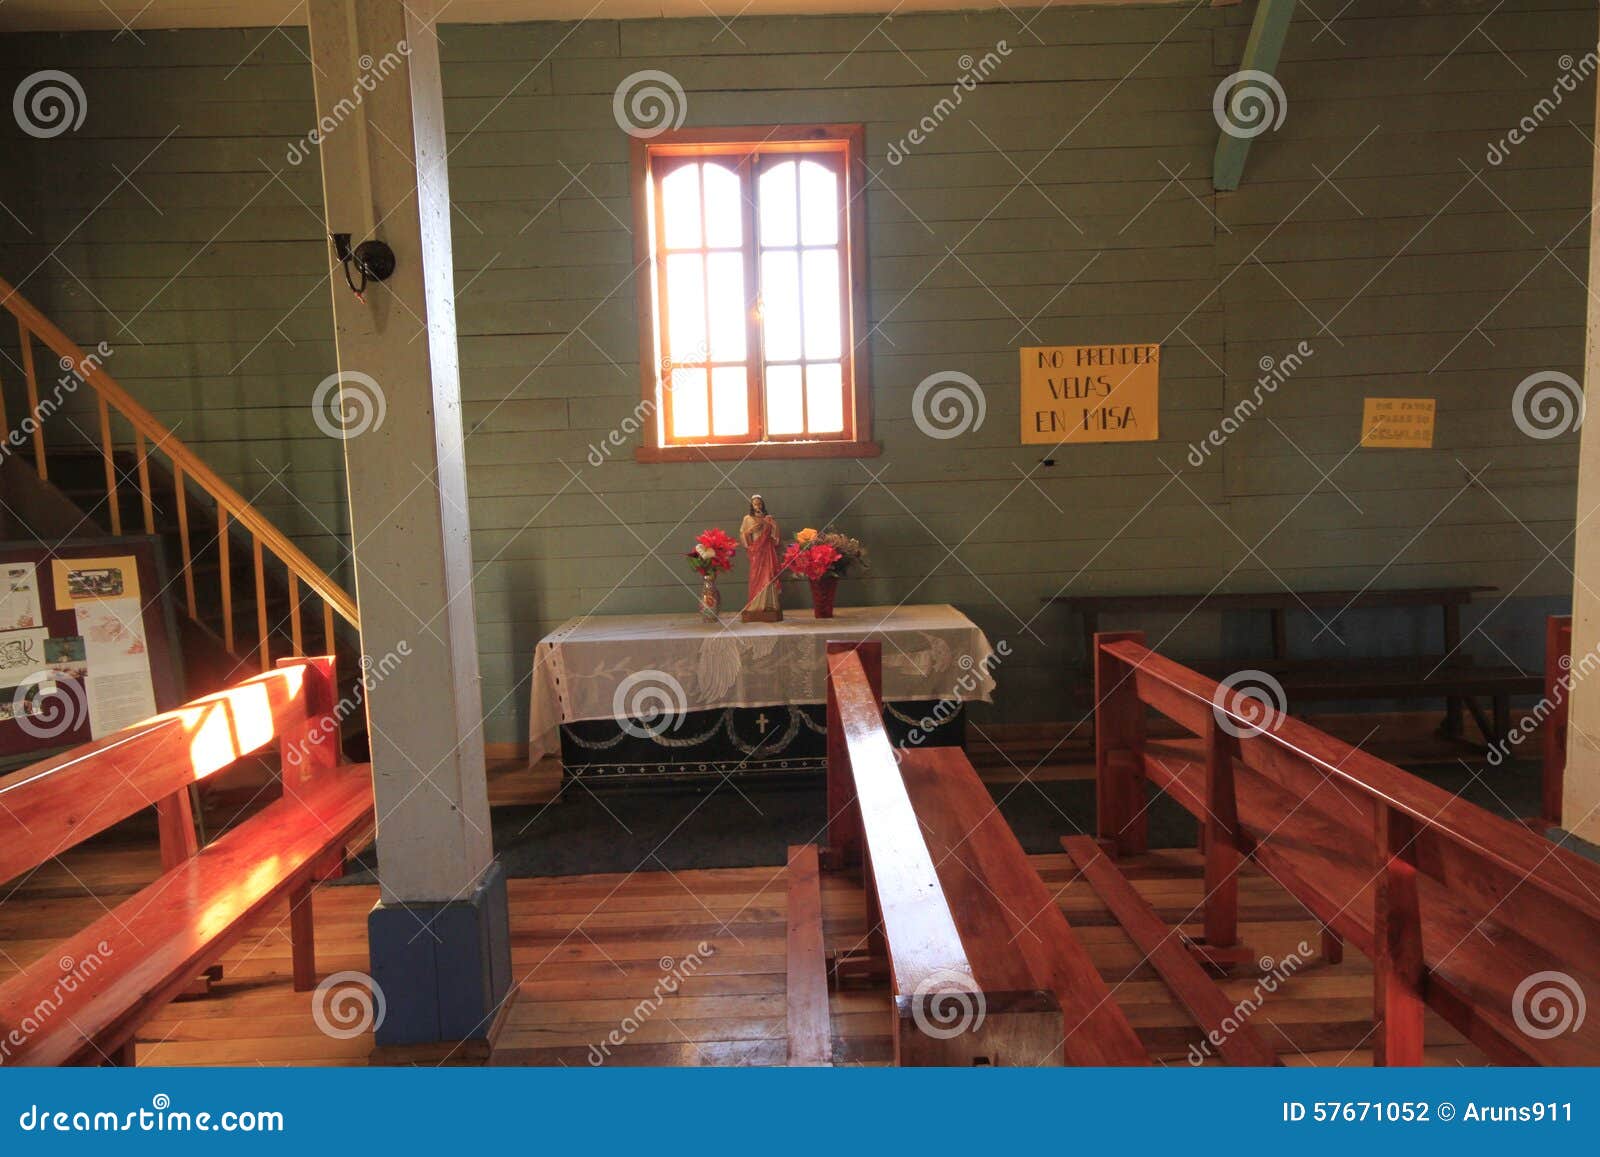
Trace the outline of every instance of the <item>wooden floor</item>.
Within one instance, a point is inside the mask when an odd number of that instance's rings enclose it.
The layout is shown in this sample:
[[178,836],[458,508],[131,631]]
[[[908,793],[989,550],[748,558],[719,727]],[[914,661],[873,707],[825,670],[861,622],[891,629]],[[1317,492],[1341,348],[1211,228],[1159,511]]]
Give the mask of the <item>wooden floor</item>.
[[[786,1054],[784,870],[771,868],[510,880],[513,967],[521,987],[492,1059],[507,1065],[688,1065],[783,1064]],[[373,1044],[370,1031],[343,1040],[322,1032],[313,1014],[313,994],[292,991],[286,909],[252,930],[224,961],[224,977],[209,996],[173,1004],[141,1034],[136,1058],[141,1065],[365,1064]],[[1241,933],[1266,968],[1283,968],[1302,941],[1314,950],[1249,1019],[1290,1065],[1370,1065],[1371,969],[1356,951],[1333,967],[1316,957],[1317,928],[1276,883],[1254,871],[1241,881]],[[154,844],[89,847],[0,892],[0,979],[53,949],[55,943],[152,878],[159,867]],[[1141,1037],[1160,1063],[1183,1065],[1200,1035],[1089,888],[1076,881],[1065,855],[1033,857]],[[368,970],[364,921],[377,896],[373,886],[342,886],[319,889],[315,900],[319,974]],[[885,992],[855,991],[832,996],[835,1063],[884,1064],[890,1054]],[[1201,894],[1199,860],[1186,851],[1157,853],[1121,862],[1140,891],[1170,923],[1188,920]],[[843,879],[827,878],[823,903],[829,947],[852,947],[864,931],[861,892]],[[1441,1023],[1430,1019],[1428,1060],[1440,1064],[1480,1064],[1483,1056]],[[1250,998],[1262,973],[1250,967],[1224,985],[1233,999]]]

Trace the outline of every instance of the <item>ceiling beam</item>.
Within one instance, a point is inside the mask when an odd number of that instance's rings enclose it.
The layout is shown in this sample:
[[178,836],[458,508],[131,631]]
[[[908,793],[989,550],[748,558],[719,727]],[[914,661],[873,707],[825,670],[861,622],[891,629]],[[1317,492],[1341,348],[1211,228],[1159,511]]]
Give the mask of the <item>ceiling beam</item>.
[[[1214,159],[1214,189],[1220,191],[1236,190],[1240,183],[1251,144],[1255,136],[1279,123],[1284,115],[1282,90],[1274,78],[1295,6],[1295,0],[1259,0],[1253,24],[1245,46],[1239,70],[1232,77],[1242,78],[1226,92],[1219,89],[1215,103],[1221,130]],[[1261,119],[1250,121],[1248,127],[1230,128],[1225,106],[1242,97],[1246,111],[1260,113]],[[1264,75],[1271,83],[1242,76],[1251,72]]]

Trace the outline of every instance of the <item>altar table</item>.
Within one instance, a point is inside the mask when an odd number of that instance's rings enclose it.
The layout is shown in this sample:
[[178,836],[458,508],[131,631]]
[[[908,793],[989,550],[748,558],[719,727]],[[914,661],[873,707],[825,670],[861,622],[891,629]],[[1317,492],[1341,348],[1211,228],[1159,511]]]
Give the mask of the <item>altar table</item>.
[[532,758],[560,751],[568,773],[594,778],[811,770],[822,767],[827,642],[874,639],[882,641],[886,724],[897,741],[936,744],[960,743],[964,702],[991,701],[997,657],[980,628],[950,604],[838,608],[835,618],[819,620],[803,609],[776,623],[742,623],[734,611],[712,624],[692,613],[581,617],[568,621],[539,642],[534,658],[530,734]]

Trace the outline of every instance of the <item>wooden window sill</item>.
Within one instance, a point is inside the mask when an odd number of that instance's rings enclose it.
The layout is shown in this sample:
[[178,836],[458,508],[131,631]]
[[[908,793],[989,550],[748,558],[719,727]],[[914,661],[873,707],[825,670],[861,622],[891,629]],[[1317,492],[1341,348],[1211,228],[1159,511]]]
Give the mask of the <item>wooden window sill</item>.
[[644,463],[679,462],[701,462],[709,460],[859,458],[878,457],[881,453],[880,445],[871,441],[798,441],[731,444],[692,445],[660,447],[656,446],[641,446],[635,449],[635,460]]

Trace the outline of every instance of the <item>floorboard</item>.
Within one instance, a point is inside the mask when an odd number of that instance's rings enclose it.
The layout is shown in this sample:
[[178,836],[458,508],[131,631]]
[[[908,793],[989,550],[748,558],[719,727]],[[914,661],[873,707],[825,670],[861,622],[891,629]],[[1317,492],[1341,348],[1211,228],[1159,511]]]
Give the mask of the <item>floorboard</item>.
[[[510,880],[509,891],[517,996],[491,1059],[498,1065],[782,1065],[788,1062],[788,887],[784,866]],[[1220,985],[1230,1000],[1259,1006],[1248,1020],[1287,1065],[1370,1065],[1372,966],[1354,949],[1336,966],[1317,957],[1318,927],[1271,879],[1248,867],[1240,880],[1240,935],[1259,960]],[[136,1060],[143,1065],[364,1065],[373,1043],[370,1030],[345,1039],[320,1032],[313,1011],[314,994],[293,992],[286,904],[245,935],[223,960],[224,975],[208,997],[172,1004],[139,1037]],[[0,887],[0,980],[39,957],[159,872],[156,846],[96,844]],[[1067,855],[1030,857],[1143,1042],[1159,1064],[1216,1063],[1200,1053],[1202,1034],[1087,883],[1077,880]],[[1166,850],[1119,861],[1119,867],[1162,920],[1199,933],[1203,866],[1195,852]],[[353,885],[319,889],[315,905],[319,974],[368,970],[365,927],[377,889]],[[884,1065],[891,1057],[886,992],[863,990],[828,995],[831,1061],[843,1065]],[[865,933],[861,891],[847,879],[825,874],[820,882],[823,942],[829,950],[856,945]],[[1483,1064],[1483,1055],[1430,1015],[1425,1059],[1431,1064]],[[1288,974],[1271,994],[1259,994],[1260,977],[1274,970]]]

